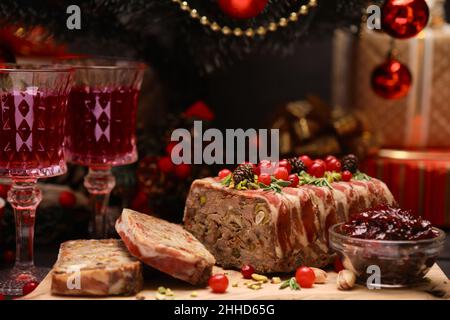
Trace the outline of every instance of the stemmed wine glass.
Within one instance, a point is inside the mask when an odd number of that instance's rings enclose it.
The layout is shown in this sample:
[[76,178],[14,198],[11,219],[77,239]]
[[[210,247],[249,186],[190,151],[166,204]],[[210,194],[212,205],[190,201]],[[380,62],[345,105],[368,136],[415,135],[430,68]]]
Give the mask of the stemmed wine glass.
[[69,161],[89,167],[89,171],[84,180],[84,185],[90,194],[93,208],[93,215],[90,226],[91,235],[98,239],[107,237],[107,208],[110,194],[115,185],[115,179],[111,171],[111,167],[129,164],[137,161],[136,132],[136,118],[138,97],[146,65],[136,62],[114,61],[109,60],[101,64],[94,60],[81,60],[71,64],[75,67],[74,85],[69,96],[67,120],[67,148]]
[[64,154],[64,134],[65,114],[73,69],[52,66],[0,65],[0,177],[9,178],[12,182],[12,187],[8,193],[7,199],[14,209],[16,232],[16,260],[13,269],[0,272],[0,293],[7,295],[21,295],[24,284],[31,281],[41,281],[49,269],[34,267],[33,253],[34,231],[36,209],[41,200],[41,193],[36,185],[39,178],[53,177],[63,174],[67,171]]

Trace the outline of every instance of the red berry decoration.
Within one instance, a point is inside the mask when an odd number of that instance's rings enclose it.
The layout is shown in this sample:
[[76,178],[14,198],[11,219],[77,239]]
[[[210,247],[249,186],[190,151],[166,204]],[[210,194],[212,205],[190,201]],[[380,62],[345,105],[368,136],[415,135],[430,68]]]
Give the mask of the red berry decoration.
[[341,177],[342,175],[342,180],[346,182],[352,181],[350,180],[353,178],[353,174],[349,171],[344,171],[343,173],[342,171]]
[[224,179],[225,178],[231,174],[231,171],[227,169],[224,169],[220,171],[218,175],[220,179]]
[[288,180],[292,183],[288,186],[291,187],[297,187],[299,184],[299,178],[297,174],[291,174],[290,176],[289,174]]
[[300,159],[308,169],[309,168],[312,166],[313,162],[310,158],[309,156],[305,155],[304,155],[300,157]]
[[270,174],[266,173],[261,173],[258,177],[258,182],[259,182],[267,186],[270,186],[271,184],[271,178]]
[[301,288],[312,288],[315,281],[315,274],[313,270],[311,268],[307,267],[301,267],[297,269],[295,277],[297,282]]
[[326,163],[326,167],[327,171],[337,172],[341,172],[342,168],[342,165],[340,161],[335,158],[330,161]]
[[175,166],[172,161],[171,158],[172,157],[166,156],[162,157],[158,160],[158,166],[161,172],[168,174],[173,172],[175,168]]
[[332,161],[337,159],[336,157],[332,155],[328,155],[325,159],[325,162],[328,163]]
[[319,162],[315,161],[309,169],[308,172],[309,174],[317,178],[322,178],[324,175],[326,170],[326,166],[324,162]]
[[24,285],[22,289],[23,295],[27,295],[28,294],[35,290],[39,284],[38,282],[34,281],[30,281]]
[[279,167],[283,167],[287,169],[287,170],[289,174],[292,170],[292,166],[289,162],[288,160],[284,159],[279,162]]
[[242,274],[244,279],[252,279],[252,275],[255,273],[255,269],[250,265],[244,265],[241,269],[241,274]]
[[210,287],[214,293],[223,293],[227,290],[229,283],[229,282],[228,278],[223,274],[217,274],[210,277],[208,283]]
[[281,180],[288,181],[289,174],[288,170],[284,167],[279,167],[275,169],[274,175],[276,179]]
[[372,74],[371,81],[372,88],[376,94],[383,98],[392,100],[395,99],[399,99],[407,95],[412,85],[412,76],[407,66],[406,66],[394,58],[389,58],[387,61],[375,69]]
[[5,300],[5,296],[2,294],[0,294],[0,301]]
[[187,164],[181,164],[175,166],[175,170],[174,170],[176,177],[178,177],[180,179],[184,179],[188,178],[191,174],[191,165]]
[[249,19],[257,16],[263,11],[267,4],[269,0],[219,0],[218,3],[222,11],[229,16],[236,19]]
[[61,207],[66,208],[71,208],[75,207],[77,201],[76,197],[73,192],[69,191],[62,191],[59,196],[58,200]]
[[398,39],[407,39],[415,36],[425,28],[428,23],[430,12],[429,8],[425,0],[386,0],[382,10],[382,17],[381,21],[383,30],[391,36]]

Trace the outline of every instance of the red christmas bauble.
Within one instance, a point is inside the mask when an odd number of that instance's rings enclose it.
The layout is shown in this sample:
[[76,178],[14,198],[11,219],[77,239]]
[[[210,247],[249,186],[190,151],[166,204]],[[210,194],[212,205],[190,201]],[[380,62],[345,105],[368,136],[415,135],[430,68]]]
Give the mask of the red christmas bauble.
[[391,58],[375,69],[372,74],[371,83],[372,87],[376,94],[386,99],[398,99],[407,95],[412,85],[412,76],[407,66],[395,59]]
[[428,22],[430,15],[429,8],[425,0],[387,0],[383,6],[382,15],[382,29],[391,36],[398,39],[407,39],[415,36],[425,28]]
[[247,19],[254,18],[262,12],[266,6],[269,0],[219,0],[218,3],[222,11],[229,16],[236,19]]

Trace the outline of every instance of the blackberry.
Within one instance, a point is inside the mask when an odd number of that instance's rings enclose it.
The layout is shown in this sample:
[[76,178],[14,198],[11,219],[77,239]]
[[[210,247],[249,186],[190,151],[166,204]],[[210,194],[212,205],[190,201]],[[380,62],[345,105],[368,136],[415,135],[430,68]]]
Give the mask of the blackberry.
[[245,180],[252,181],[253,183],[254,179],[254,169],[253,165],[249,164],[241,164],[234,170],[233,175],[233,180],[235,184],[236,185]]
[[288,161],[292,168],[291,173],[298,174],[302,172],[303,171],[307,172],[307,168],[306,166],[302,160],[298,158],[289,158]]
[[342,165],[343,171],[348,171],[354,174],[358,171],[359,165],[359,159],[355,156],[356,155],[350,154],[342,158]]

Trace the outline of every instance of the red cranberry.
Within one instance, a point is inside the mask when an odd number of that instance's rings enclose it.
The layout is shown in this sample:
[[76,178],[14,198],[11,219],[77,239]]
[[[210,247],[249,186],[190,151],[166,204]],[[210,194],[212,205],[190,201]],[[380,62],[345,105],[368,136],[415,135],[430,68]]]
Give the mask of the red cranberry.
[[343,173],[342,171],[341,177],[342,175],[342,180],[346,182],[352,181],[351,180],[353,176],[353,174],[349,171],[344,171]]
[[300,161],[301,159],[302,161],[307,168],[310,168],[312,166],[313,162],[310,158],[309,156],[305,155],[304,155],[300,157]]
[[288,186],[291,187],[297,187],[299,184],[299,178],[297,174],[291,174],[290,176],[289,174],[288,180],[292,183]]
[[287,169],[283,167],[278,167],[275,171],[274,175],[276,179],[281,180],[288,181],[289,173]]
[[284,159],[279,162],[279,167],[283,167],[287,169],[288,173],[290,173],[292,171],[292,167],[288,160]]
[[269,174],[265,173],[261,173],[258,178],[258,182],[259,182],[267,186],[270,186],[271,182],[271,176]]
[[341,172],[342,168],[342,165],[340,161],[336,159],[332,159],[331,161],[327,162],[326,163],[327,171],[337,172]]
[[321,178],[324,176],[326,169],[326,167],[324,163],[316,162],[314,162],[312,166],[309,168],[308,173],[313,176],[317,178]]
[[220,179],[224,179],[225,178],[231,174],[231,171],[227,169],[224,169],[220,171],[218,175]]
[[241,273],[245,280],[246,279],[251,279],[253,274],[255,273],[255,269],[250,265],[244,265],[241,269]]
[[325,162],[328,163],[332,161],[332,160],[336,160],[337,159],[336,157],[332,155],[328,155],[325,159]]

